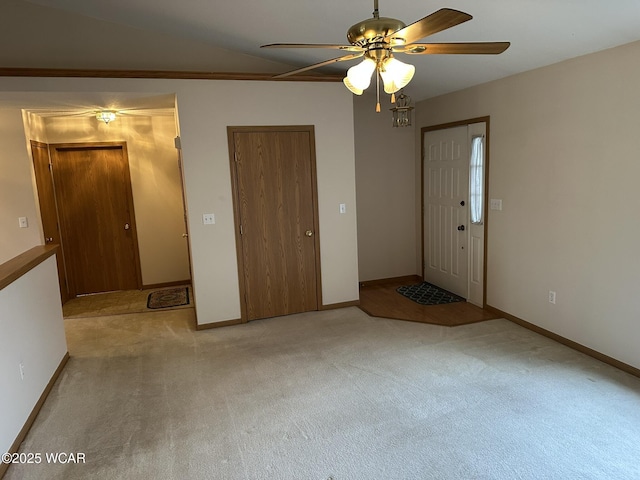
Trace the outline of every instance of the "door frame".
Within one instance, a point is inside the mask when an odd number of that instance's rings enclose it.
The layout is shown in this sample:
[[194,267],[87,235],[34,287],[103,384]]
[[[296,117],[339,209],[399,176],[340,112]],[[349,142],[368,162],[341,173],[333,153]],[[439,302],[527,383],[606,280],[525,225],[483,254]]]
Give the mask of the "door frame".
[[[38,202],[40,221],[44,244],[57,244],[59,248],[56,252],[56,260],[61,299],[63,306],[69,299],[69,291],[66,272],[66,263],[64,257],[64,252],[60,227],[55,188],[52,175],[50,150],[48,144],[34,140],[30,140],[30,150],[35,182],[35,191]],[[44,150],[46,154],[47,169],[46,173],[41,170],[41,165],[36,165],[36,149]],[[47,190],[47,186],[49,195],[45,197]],[[52,203],[47,209],[47,203]]]
[[[483,211],[484,223],[483,274],[483,287],[482,298],[483,308],[487,303],[487,263],[488,241],[488,231],[489,225],[488,218],[489,204],[488,200],[489,182],[490,154],[490,116],[484,116],[456,121],[442,124],[433,125],[421,128],[420,140],[421,146],[421,161],[420,170],[421,174],[420,187],[421,237],[421,263],[422,267],[421,276],[424,274],[425,262],[425,236],[424,207],[425,193],[424,176],[425,172],[424,163],[425,158],[424,139],[426,133],[433,131],[468,125],[476,123],[484,123],[486,127],[485,130],[485,157],[484,186],[484,200]],[[470,250],[467,248],[467,262]],[[468,268],[467,277],[472,274]]]
[[[190,229],[188,219],[188,214],[186,192],[186,184],[184,170],[184,164],[180,136],[175,136],[174,142],[178,157],[178,167],[180,179],[181,195],[183,206],[183,217],[185,228],[185,232],[183,235],[186,241],[189,270],[189,281],[193,282],[193,267],[191,254],[190,235]],[[195,296],[194,292],[192,292],[192,296]]]
[[323,304],[322,297],[319,217],[316,161],[315,130],[313,125],[288,125],[284,126],[228,126],[227,131],[234,219],[234,225],[237,262],[241,313],[241,323],[248,323],[248,316],[246,304],[245,268],[241,232],[241,225],[240,204],[234,135],[236,133],[267,132],[309,132],[310,145],[311,179],[313,210],[314,217],[313,222],[314,233],[313,238],[315,250],[316,294],[317,302],[317,309],[321,309]]

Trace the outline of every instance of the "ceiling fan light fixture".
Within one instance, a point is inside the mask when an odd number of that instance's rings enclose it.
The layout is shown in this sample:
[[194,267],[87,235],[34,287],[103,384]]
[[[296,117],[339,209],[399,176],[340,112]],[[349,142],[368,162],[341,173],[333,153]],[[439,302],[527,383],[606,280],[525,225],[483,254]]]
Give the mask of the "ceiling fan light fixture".
[[[376,70],[376,62],[370,58],[365,58],[362,62],[348,69],[346,78],[355,89],[362,91],[366,90],[370,85],[373,72]],[[347,88],[351,89],[345,81]]]
[[364,61],[349,69],[343,83],[353,94],[360,95],[370,86],[372,74],[376,71],[377,101],[376,111],[380,111],[379,98],[380,92],[379,83],[382,78],[385,93],[391,94],[391,103],[396,103],[395,93],[410,83],[415,73],[415,66],[395,60],[394,54],[500,54],[509,47],[510,42],[486,42],[434,43],[424,44],[416,42],[424,38],[438,33],[466,22],[473,18],[470,14],[449,8],[442,8],[408,25],[399,20],[380,16],[378,6],[379,0],[373,0],[374,6],[373,18],[356,23],[346,32],[349,45],[329,44],[306,44],[280,43],[264,45],[260,48],[313,48],[334,49],[351,52],[355,52],[280,74],[273,77],[279,79],[338,62],[353,60],[364,56]]
[[383,61],[381,69],[380,67],[380,74],[383,80],[385,93],[392,94],[405,87],[412,79],[415,73],[415,66],[400,61],[392,57],[391,57]]
[[351,82],[348,77],[344,77],[343,82],[346,87],[354,94],[357,95],[362,95],[364,90],[356,88]]
[[96,118],[101,121],[108,125],[110,122],[116,119],[116,112],[111,110],[101,110],[103,111],[98,111],[96,114]]

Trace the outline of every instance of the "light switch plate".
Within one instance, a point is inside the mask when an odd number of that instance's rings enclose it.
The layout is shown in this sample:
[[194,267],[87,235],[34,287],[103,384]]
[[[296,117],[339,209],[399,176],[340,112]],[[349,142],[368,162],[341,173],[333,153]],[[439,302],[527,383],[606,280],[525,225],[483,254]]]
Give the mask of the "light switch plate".
[[491,199],[490,202],[490,209],[492,210],[496,210],[501,211],[502,209],[502,199]]
[[19,217],[19,227],[22,228],[28,228],[28,221],[27,217]]
[[215,224],[215,215],[212,213],[208,213],[210,214],[203,214],[203,224],[207,225],[214,224]]
[[346,204],[342,203],[340,204],[339,205],[339,210],[340,214],[342,214],[346,213]]

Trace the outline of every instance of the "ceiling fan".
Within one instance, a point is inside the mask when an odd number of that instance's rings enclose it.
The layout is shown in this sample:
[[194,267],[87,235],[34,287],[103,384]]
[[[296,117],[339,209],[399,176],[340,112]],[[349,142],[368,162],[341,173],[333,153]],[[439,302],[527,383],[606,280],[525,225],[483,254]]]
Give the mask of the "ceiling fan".
[[[282,78],[335,63],[364,57],[363,61],[349,69],[343,83],[354,94],[361,95],[370,84],[373,72],[377,72],[376,81],[382,79],[385,92],[392,95],[392,104],[395,100],[395,93],[410,82],[415,72],[415,67],[397,60],[393,54],[400,53],[415,55],[442,54],[500,54],[510,46],[509,42],[436,43],[413,43],[423,38],[471,20],[472,16],[463,12],[447,8],[441,9],[407,26],[403,21],[386,17],[380,17],[378,9],[378,0],[374,0],[373,18],[359,22],[349,28],[347,36],[350,45],[316,44],[300,44],[280,43],[264,45],[260,48],[311,48],[334,49],[352,53],[304,67],[275,76],[274,78]],[[375,111],[380,111],[378,94],[378,103]]]

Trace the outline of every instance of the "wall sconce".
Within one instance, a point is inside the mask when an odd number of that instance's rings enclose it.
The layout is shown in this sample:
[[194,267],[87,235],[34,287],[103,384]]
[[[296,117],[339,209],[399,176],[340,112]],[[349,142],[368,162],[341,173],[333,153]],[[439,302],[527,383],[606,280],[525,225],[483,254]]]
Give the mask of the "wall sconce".
[[411,101],[410,97],[401,92],[399,96],[397,97],[395,106],[390,109],[392,113],[392,127],[404,127],[411,126],[411,112],[414,108],[410,106]]
[[104,110],[96,113],[96,118],[101,121],[108,125],[110,122],[116,119],[116,112],[111,110]]

